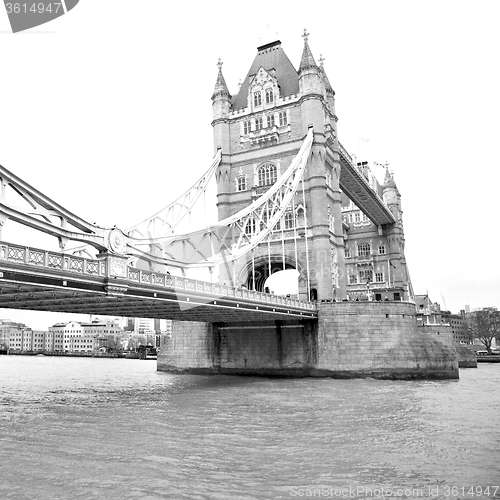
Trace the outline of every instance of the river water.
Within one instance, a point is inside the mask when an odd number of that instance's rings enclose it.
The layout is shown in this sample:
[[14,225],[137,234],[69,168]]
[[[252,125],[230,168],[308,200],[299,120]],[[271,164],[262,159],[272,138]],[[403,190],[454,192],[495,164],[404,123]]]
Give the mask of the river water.
[[459,381],[401,381],[310,379],[275,379],[220,376],[185,376],[156,372],[156,361],[143,360],[0,356],[0,499],[57,500],[191,499],[246,500],[301,498],[500,498],[500,449],[500,364],[480,364],[477,369],[461,369]]

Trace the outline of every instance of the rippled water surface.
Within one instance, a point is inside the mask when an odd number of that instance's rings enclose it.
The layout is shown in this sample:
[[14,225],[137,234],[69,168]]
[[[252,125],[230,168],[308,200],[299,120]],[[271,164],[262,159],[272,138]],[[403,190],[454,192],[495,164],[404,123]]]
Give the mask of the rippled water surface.
[[476,369],[461,369],[459,381],[400,381],[311,379],[290,380],[220,376],[183,376],[156,372],[156,362],[139,360],[0,356],[0,499],[58,500],[99,499],[226,499],[335,498],[435,498],[492,498],[500,479],[500,364],[482,364]]

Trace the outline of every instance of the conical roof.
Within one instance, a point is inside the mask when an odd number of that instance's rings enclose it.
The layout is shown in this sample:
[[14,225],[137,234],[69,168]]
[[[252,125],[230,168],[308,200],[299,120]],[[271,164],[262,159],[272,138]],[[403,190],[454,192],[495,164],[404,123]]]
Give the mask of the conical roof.
[[386,188],[387,188],[389,187],[398,189],[397,188],[393,175],[390,172],[388,167],[386,167],[385,177],[384,179],[384,183],[383,187]]
[[324,60],[321,54],[320,56],[320,62],[319,71],[324,84],[327,92],[331,92],[334,96],[336,94],[335,93],[330,83],[323,65]]
[[300,64],[299,69],[299,73],[307,69],[314,68],[319,69],[315,61],[310,48],[308,44],[308,34],[306,30],[304,30],[304,34],[302,35],[304,38],[304,47]]
[[257,48],[258,52],[237,95],[233,99],[232,108],[235,110],[247,107],[247,100],[250,81],[252,76],[256,75],[260,67],[267,71],[272,73],[277,80],[280,91],[280,97],[299,93],[299,89],[298,76],[297,72],[281,47],[281,42],[278,40],[271,43],[261,46]]
[[219,68],[217,79],[212,97],[212,101],[216,96],[221,95],[226,95],[230,100],[231,96],[226,83],[222,73],[222,62],[219,58],[218,64],[217,64]]

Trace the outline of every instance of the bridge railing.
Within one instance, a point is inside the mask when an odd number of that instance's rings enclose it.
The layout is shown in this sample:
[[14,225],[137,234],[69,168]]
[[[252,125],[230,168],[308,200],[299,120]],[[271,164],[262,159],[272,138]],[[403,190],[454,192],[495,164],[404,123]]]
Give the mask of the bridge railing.
[[245,288],[238,288],[223,284],[212,283],[194,279],[151,271],[147,271],[129,267],[128,270],[128,278],[130,281],[147,285],[155,285],[174,289],[178,291],[181,290],[188,294],[193,293],[218,297],[226,297],[247,300],[272,305],[292,307],[299,309],[310,310],[315,310],[316,307],[314,303],[267,293],[249,290]]
[[0,260],[4,260],[21,264],[25,264],[48,269],[66,271],[92,276],[106,276],[106,262],[102,260],[89,259],[66,254],[29,247],[24,247],[19,245],[1,242],[0,245]]
[[[265,304],[289,307],[306,310],[316,310],[315,304],[313,303],[290,298],[217,283],[211,283],[199,280],[174,275],[128,267],[126,280],[143,285],[161,287],[187,293],[199,294],[212,297],[226,297],[251,301]],[[107,278],[109,268],[106,256],[99,259],[92,259],[8,243],[0,242],[0,260],[31,266],[35,268],[74,274],[82,276]]]

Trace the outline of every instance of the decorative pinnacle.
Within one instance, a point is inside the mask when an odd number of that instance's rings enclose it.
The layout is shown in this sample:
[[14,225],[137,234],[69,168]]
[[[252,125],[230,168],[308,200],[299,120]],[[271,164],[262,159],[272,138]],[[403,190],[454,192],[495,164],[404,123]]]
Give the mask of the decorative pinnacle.
[[224,78],[222,72],[222,66],[223,62],[219,57],[217,64],[218,68],[218,74],[214,92],[212,96],[212,100],[217,96],[222,96],[231,97]]
[[318,68],[315,61],[308,44],[308,38],[309,34],[305,28],[302,36],[304,39],[304,47],[302,55],[301,62],[299,68],[299,73],[304,70],[308,69],[313,68],[317,70]]
[[323,67],[323,62],[326,60],[324,59],[322,54],[320,54],[319,62],[321,67]]

